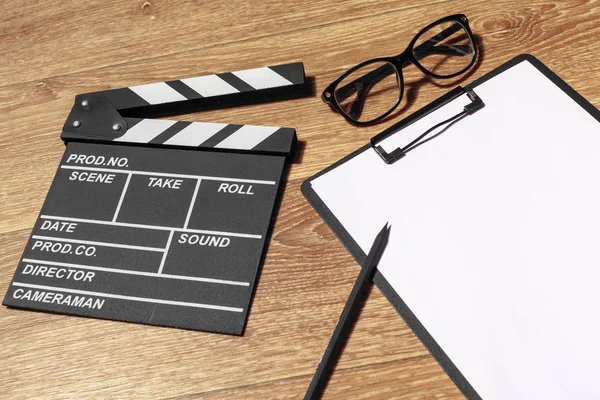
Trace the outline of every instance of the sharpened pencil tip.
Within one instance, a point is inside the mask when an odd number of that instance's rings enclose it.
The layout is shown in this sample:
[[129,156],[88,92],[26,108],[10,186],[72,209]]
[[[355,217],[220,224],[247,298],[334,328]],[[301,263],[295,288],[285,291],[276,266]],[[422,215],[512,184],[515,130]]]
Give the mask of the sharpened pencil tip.
[[386,231],[389,232],[391,228],[391,225],[388,220],[382,230],[382,231]]
[[382,245],[384,246],[388,243],[387,242],[389,237],[391,226],[392,225],[388,223],[390,222],[386,222],[386,223],[379,233],[378,233],[374,243],[380,243],[378,244],[386,243]]

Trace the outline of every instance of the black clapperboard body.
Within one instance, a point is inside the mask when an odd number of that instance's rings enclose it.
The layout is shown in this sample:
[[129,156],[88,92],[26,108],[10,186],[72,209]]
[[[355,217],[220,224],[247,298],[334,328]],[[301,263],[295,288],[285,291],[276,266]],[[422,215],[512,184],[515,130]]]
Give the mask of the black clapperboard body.
[[62,138],[68,145],[3,303],[8,306],[74,315],[242,335],[286,163],[291,157],[296,141],[295,129],[200,122],[183,122],[142,118],[301,96],[307,93],[303,64],[296,63],[79,95],[63,129]]

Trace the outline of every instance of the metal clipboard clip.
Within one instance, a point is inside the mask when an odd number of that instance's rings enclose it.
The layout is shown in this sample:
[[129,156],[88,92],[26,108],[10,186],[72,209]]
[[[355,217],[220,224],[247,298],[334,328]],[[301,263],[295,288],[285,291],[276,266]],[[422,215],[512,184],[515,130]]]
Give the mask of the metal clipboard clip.
[[[459,86],[423,108],[419,112],[415,113],[370,139],[370,145],[386,164],[391,164],[404,157],[410,151],[440,135],[454,124],[467,116],[472,114],[486,106],[479,96],[471,89],[464,88]],[[389,153],[385,151],[379,143],[391,135],[396,133],[441,107],[449,103],[465,93],[472,102],[465,105],[463,111],[435,125],[429,129],[405,146],[401,148],[399,147]],[[443,126],[441,130],[431,136],[427,137],[430,133]]]

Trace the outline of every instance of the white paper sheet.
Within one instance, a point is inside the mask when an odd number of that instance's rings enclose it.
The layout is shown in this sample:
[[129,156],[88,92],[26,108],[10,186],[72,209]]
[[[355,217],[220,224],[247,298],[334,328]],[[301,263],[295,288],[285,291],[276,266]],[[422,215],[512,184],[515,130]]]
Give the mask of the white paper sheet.
[[[453,125],[447,132],[411,152],[397,163],[388,166],[370,149],[313,181],[311,186],[365,253],[386,220],[392,224],[391,238],[378,269],[483,399],[600,399],[600,289],[600,182],[600,124],[531,64],[525,60],[474,89],[486,104],[485,108]],[[410,141],[431,126],[460,111],[467,100],[462,97],[382,142],[387,152]]]

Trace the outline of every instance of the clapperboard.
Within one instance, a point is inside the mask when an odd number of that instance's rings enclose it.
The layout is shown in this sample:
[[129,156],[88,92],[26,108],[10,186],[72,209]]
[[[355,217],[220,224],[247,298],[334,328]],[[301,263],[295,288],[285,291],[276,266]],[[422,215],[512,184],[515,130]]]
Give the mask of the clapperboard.
[[78,95],[60,136],[68,145],[3,302],[7,306],[75,315],[242,335],[286,164],[291,158],[296,140],[295,129],[288,128],[146,119],[178,113],[303,96],[309,93],[301,62]]

